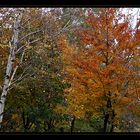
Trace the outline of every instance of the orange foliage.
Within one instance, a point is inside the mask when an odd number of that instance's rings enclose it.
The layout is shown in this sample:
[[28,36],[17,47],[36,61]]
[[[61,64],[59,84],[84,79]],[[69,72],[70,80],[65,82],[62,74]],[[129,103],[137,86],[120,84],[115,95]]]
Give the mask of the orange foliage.
[[[90,25],[90,29],[78,30],[76,33],[80,40],[80,46],[71,46],[68,42],[65,36],[61,37],[59,45],[61,46],[63,53],[63,58],[65,62],[64,72],[67,73],[66,78],[71,84],[70,90],[67,90],[66,95],[71,105],[69,109],[71,113],[76,115],[79,117],[80,113],[77,115],[76,113],[77,111],[73,109],[73,107],[79,111],[82,106],[81,113],[83,116],[83,112],[89,111],[89,110],[93,112],[93,115],[97,113],[98,114],[103,115],[102,110],[110,109],[115,111],[116,115],[119,117],[130,103],[134,100],[136,96],[135,92],[134,81],[135,74],[134,69],[134,57],[130,58],[132,56],[138,51],[137,45],[140,40],[138,37],[140,32],[138,30],[137,33],[134,37],[133,34],[134,30],[129,27],[129,22],[124,20],[121,24],[118,19],[124,17],[124,15],[117,15],[117,9],[113,8],[105,8],[100,11],[99,16],[90,13],[86,20],[86,24]],[[107,107],[108,97],[112,103],[110,108]],[[89,48],[85,47],[90,44]],[[137,59],[136,63],[139,61]]]

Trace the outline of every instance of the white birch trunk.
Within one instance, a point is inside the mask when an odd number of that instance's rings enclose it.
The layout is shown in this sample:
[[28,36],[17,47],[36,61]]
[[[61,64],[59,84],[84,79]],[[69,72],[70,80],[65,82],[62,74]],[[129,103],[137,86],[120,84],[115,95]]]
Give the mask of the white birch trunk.
[[[7,63],[6,72],[5,78],[2,91],[0,99],[0,127],[1,129],[1,124],[3,119],[3,115],[5,104],[6,97],[10,86],[13,79],[18,68],[18,67],[17,65],[14,69],[13,65],[15,61],[15,53],[17,49],[18,45],[17,47],[18,42],[19,30],[19,29],[22,16],[22,12],[18,11],[17,12],[17,16],[14,22],[13,33],[12,39],[10,45],[10,52]],[[16,16],[16,13],[15,14]]]

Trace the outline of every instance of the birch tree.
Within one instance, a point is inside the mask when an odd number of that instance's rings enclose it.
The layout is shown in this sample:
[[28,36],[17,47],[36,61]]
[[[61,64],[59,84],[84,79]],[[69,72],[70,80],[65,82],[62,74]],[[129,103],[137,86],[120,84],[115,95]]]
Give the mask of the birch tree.
[[[27,50],[27,46],[28,46],[32,43],[34,43],[40,40],[40,38],[39,38],[32,40],[28,37],[31,37],[36,34],[42,31],[41,29],[35,29],[35,31],[29,31],[31,32],[27,33],[27,27],[31,26],[31,21],[30,23],[29,18],[24,21],[23,23],[23,16],[27,10],[28,11],[30,10],[28,9],[24,9],[18,8],[20,9],[13,9],[10,11],[8,12],[11,12],[11,15],[12,16],[8,17],[13,19],[13,24],[9,24],[9,28],[13,29],[12,30],[11,40],[9,42],[9,55],[8,57],[6,69],[4,82],[2,87],[2,91],[0,101],[0,124],[2,123],[4,110],[6,97],[8,93],[8,92],[13,84],[14,83],[21,80],[21,79],[25,78],[24,71],[16,80],[15,77],[16,73],[20,65],[22,64],[25,52]],[[26,27],[25,25],[25,21],[26,23]],[[29,24],[29,25],[27,24],[28,22]],[[25,69],[27,69],[26,67]]]
[[[18,47],[17,45],[18,43],[19,33],[19,29],[22,16],[22,12],[24,11],[16,11],[15,16],[16,16],[15,19],[13,29],[13,35],[11,41],[9,42],[10,48],[9,56],[8,59],[7,63],[6,72],[5,78],[2,91],[1,95],[0,104],[0,124],[2,121],[3,117],[3,113],[4,109],[5,101],[9,88],[17,70],[19,65],[16,65],[16,67],[13,67],[16,57],[16,51]],[[23,51],[22,56],[20,60],[20,63],[22,63],[24,53]]]
[[[8,58],[5,71],[5,77],[3,82],[1,95],[0,102],[0,124],[2,123],[3,119],[5,104],[6,97],[10,90],[12,89],[14,85],[21,81],[25,78],[27,78],[33,75],[33,73],[29,73],[27,72],[30,68],[30,64],[25,67],[19,75],[18,73],[19,69],[25,60],[24,59],[25,54],[31,47],[35,47],[44,43],[52,42],[58,38],[60,34],[69,31],[71,26],[72,22],[67,23],[63,27],[60,21],[61,21],[60,15],[58,13],[59,9],[54,9],[54,11],[50,11],[46,12],[41,8],[9,8],[10,9],[6,8],[0,10],[4,12],[1,12],[3,16],[1,17],[3,26],[5,27],[1,27],[1,31],[9,29],[8,30],[7,36],[3,33],[2,38],[6,37],[6,44],[9,47]],[[5,19],[5,15],[7,15],[8,22],[4,24]]]

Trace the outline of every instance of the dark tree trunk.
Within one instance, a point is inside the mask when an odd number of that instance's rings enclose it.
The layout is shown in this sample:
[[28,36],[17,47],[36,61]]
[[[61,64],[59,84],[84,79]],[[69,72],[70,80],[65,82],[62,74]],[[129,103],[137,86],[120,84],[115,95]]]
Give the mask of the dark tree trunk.
[[104,132],[107,132],[107,127],[109,119],[109,114],[106,114],[104,120]]
[[112,123],[111,126],[110,132],[113,132],[114,130],[114,125]]
[[53,128],[52,127],[51,123],[48,123],[48,129],[49,131]]
[[22,113],[22,117],[24,129],[24,132],[27,132],[31,127],[33,123],[31,121],[30,123],[29,117],[25,115],[24,110]]
[[110,133],[111,132],[115,131],[114,130],[114,126],[113,121],[116,115],[115,111],[113,109],[112,111],[112,115],[111,120],[112,118],[111,123]]
[[107,132],[108,123],[109,121],[110,115],[108,111],[112,108],[111,100],[110,97],[111,95],[110,90],[108,95],[109,97],[108,98],[106,108],[107,106],[107,110],[104,114],[104,132]]
[[64,128],[62,126],[60,129],[60,132],[64,133],[62,132],[64,132]]
[[74,129],[75,119],[76,119],[74,115],[73,118],[71,122],[71,133],[72,133]]
[[53,120],[51,118],[47,123],[49,133],[51,131],[55,132],[53,131],[55,131],[54,128]]

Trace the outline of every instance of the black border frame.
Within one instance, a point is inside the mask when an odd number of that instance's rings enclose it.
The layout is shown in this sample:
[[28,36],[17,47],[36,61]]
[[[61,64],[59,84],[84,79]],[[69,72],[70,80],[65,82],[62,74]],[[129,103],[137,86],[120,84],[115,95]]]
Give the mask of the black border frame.
[[139,0],[1,0],[0,3],[0,7],[139,7],[140,5],[139,3],[138,5]]
[[[140,4],[138,4],[139,0],[101,0],[0,0],[0,7],[14,8],[23,7],[44,7],[49,8],[62,7],[66,7],[70,8],[70,7],[74,8],[90,7],[88,8],[93,7],[97,8],[100,7],[115,7],[126,8],[130,7],[131,8],[135,8],[140,7]],[[5,136],[36,136],[51,136],[49,137],[55,136],[59,136],[55,138],[59,139],[57,138],[60,136],[80,136],[87,139],[88,137],[86,136],[103,136],[103,140],[107,138],[107,140],[114,135],[113,140],[116,136],[116,138],[120,138],[120,136],[132,136],[133,140],[134,138],[134,136],[139,136],[140,134],[140,132],[122,133],[123,132],[117,133],[89,133],[91,132],[83,133],[45,133],[34,133],[36,132],[30,133],[18,133],[10,132],[1,133],[0,131],[0,137]]]

